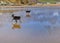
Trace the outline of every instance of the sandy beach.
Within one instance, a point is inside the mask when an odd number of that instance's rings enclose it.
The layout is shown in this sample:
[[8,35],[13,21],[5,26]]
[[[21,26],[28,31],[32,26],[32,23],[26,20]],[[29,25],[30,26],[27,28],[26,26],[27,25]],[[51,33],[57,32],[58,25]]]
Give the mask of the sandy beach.
[[60,5],[60,4],[35,4],[33,5],[27,5],[15,6],[0,6],[1,7],[12,8],[20,8],[31,7],[49,7],[47,6],[54,7],[54,6],[59,7]]

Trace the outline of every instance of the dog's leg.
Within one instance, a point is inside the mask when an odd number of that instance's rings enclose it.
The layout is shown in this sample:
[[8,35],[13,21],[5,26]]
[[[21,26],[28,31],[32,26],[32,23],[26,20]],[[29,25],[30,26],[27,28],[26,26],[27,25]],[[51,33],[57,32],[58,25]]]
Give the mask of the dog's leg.
[[17,20],[14,21],[17,23]]

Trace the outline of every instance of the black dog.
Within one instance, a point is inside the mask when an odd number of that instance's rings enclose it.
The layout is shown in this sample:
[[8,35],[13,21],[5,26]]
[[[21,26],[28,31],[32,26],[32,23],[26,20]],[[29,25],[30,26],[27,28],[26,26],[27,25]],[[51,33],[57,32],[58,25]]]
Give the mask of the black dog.
[[27,10],[29,11],[26,11],[26,13],[30,13],[32,11]]
[[14,14],[12,15],[13,19],[14,21],[15,19],[16,23],[18,22],[16,21],[21,19],[21,16],[14,16]]

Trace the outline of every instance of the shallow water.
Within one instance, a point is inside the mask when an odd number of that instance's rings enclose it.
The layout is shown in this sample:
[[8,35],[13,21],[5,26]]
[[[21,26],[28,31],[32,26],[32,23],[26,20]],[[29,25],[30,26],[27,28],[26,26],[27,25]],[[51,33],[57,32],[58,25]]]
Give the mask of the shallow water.
[[60,43],[60,12],[59,8],[55,9],[51,8],[45,8],[47,9],[43,8],[38,8],[40,9],[37,8],[35,9],[33,9],[30,14],[31,14],[31,17],[30,18],[26,17],[26,15],[25,11],[15,12],[14,13],[15,15],[19,15],[23,18],[21,18],[22,23],[20,23],[21,27],[21,29],[17,29],[13,30],[12,27],[12,22],[13,24],[12,18],[10,14],[11,13],[1,13],[4,15],[0,15],[0,43]]

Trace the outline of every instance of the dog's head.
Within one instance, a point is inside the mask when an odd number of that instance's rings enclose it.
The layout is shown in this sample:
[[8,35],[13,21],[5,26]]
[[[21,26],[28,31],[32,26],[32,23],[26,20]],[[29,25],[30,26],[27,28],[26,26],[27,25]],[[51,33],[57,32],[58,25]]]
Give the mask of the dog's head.
[[12,14],[12,17],[14,17],[14,14]]

